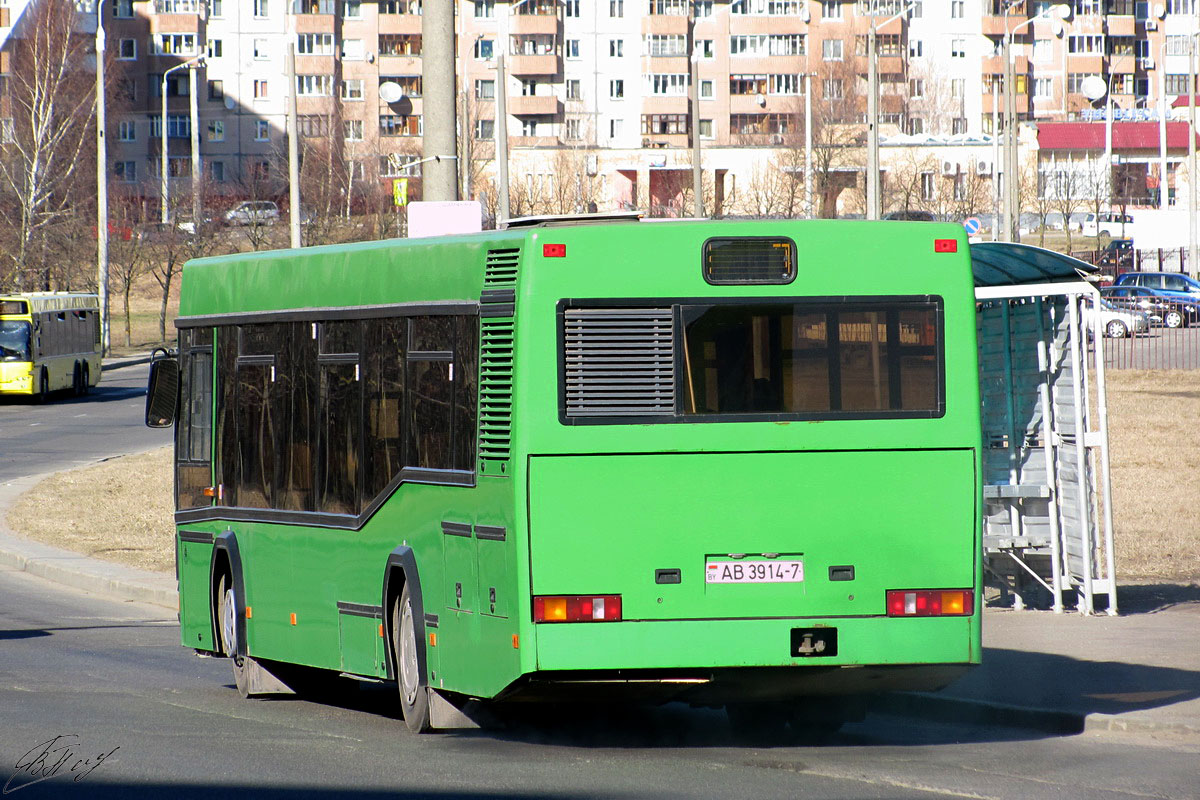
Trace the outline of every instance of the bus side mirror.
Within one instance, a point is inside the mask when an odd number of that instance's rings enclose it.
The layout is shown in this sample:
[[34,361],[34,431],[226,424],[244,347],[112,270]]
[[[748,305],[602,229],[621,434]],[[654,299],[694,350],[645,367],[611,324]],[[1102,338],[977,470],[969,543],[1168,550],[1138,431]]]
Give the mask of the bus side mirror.
[[168,357],[151,362],[144,423],[149,427],[158,428],[170,427],[174,424],[177,413],[179,394],[179,362]]

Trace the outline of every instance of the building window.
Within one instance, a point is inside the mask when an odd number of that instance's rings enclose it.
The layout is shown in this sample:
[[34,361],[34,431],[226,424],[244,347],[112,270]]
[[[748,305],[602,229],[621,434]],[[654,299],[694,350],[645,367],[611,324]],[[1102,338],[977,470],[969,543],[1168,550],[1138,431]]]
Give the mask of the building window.
[[269,140],[270,129],[269,124],[266,120],[255,120],[255,140],[260,142]]
[[522,131],[521,135],[527,137],[538,137],[538,121],[533,118],[525,118],[521,120]]
[[119,41],[118,60],[136,60],[137,54],[136,40],[132,38],[124,38]]
[[699,122],[699,133],[701,139],[710,139],[714,138],[713,132],[712,119],[701,119]]
[[341,99],[344,101],[362,101],[364,98],[364,79],[344,79],[341,85]]
[[922,200],[929,201],[934,199],[935,191],[935,176],[933,172],[922,172],[920,175],[920,190]]
[[218,18],[223,17],[223,0],[210,0],[209,4],[210,12],[210,16]]
[[333,79],[331,75],[297,75],[297,96],[332,96],[332,87]]
[[959,135],[966,134],[967,130],[967,119],[964,117],[956,117],[952,119],[952,135]]
[[911,117],[908,121],[908,129],[907,133],[910,135],[920,135],[924,133],[924,119],[920,117]]
[[699,93],[701,99],[709,100],[713,99],[714,87],[714,81],[710,80],[700,80]]
[[123,120],[118,122],[117,139],[122,142],[132,142],[136,140],[136,122],[132,120]]
[[644,114],[641,118],[641,135],[664,135],[687,134],[689,126],[688,114]]
[[1035,99],[1047,99],[1053,97],[1053,79],[1049,78],[1043,78],[1035,77],[1034,82],[1034,95]]
[[210,120],[207,125],[207,130],[206,137],[208,142],[223,142],[225,139],[225,126],[223,120]]
[[610,134],[610,138],[616,138],[621,137],[623,125],[623,120],[619,119],[610,119],[609,122]]
[[576,59],[580,58],[580,40],[576,39],[568,39],[566,42],[566,57],[569,59]]
[[825,99],[842,99],[844,95],[843,79],[839,78],[833,78],[831,79],[823,79],[823,95]]
[[222,80],[208,80],[208,99],[211,101],[218,101],[223,100],[224,96]]
[[[1104,52],[1104,35],[1073,35],[1068,37],[1068,50],[1069,54],[1102,55]],[[1170,49],[1170,43],[1168,40],[1168,53]]]
[[343,17],[346,19],[359,19],[362,17],[360,0],[343,0]]
[[610,81],[609,88],[609,97],[612,99],[624,99],[624,83],[623,79],[615,79]]
[[225,177],[224,162],[220,161],[208,161],[207,164],[208,177],[210,181],[221,183],[225,181]]
[[486,80],[477,79],[474,83],[475,91],[475,99],[482,100],[491,101],[495,99],[495,81],[490,79]]
[[396,115],[379,115],[380,136],[420,136],[422,131],[420,115],[410,115],[406,116]]
[[155,55],[193,55],[197,52],[196,47],[196,34],[157,34],[151,38],[151,52]]
[[[333,33],[302,33],[297,35],[296,50],[297,55],[320,55],[327,56],[333,54]],[[258,57],[260,42],[264,42],[263,49],[265,50],[265,40],[255,40],[255,57]]]
[[475,138],[479,140],[490,140],[494,138],[494,121],[489,119],[477,119],[475,125]]
[[1048,39],[1035,39],[1033,45],[1032,58],[1035,63],[1048,63],[1052,58],[1052,40]]
[[965,12],[964,7],[965,5],[964,0],[951,0],[950,8],[951,12],[951,19],[959,19],[963,18]]
[[344,120],[343,123],[345,141],[362,141],[364,138],[364,125],[362,120]]
[[487,39],[478,39],[474,45],[474,58],[480,60],[493,60],[494,44],[493,40]]
[[126,183],[135,183],[137,180],[136,162],[131,160],[124,161],[115,161],[113,167],[113,173],[117,180]]
[[253,0],[253,15],[257,18],[263,18],[269,16],[269,0]]
[[221,58],[223,55],[223,41],[220,39],[209,39],[207,45],[207,54],[209,58]]
[[564,15],[567,17],[580,17],[580,0],[565,0],[564,5]]
[[624,39],[609,39],[609,53],[610,57],[623,57],[624,53]]
[[843,41],[840,39],[826,39],[822,41],[822,58],[826,61],[839,61],[843,60]]
[[713,0],[693,0],[693,4],[694,14],[697,19],[710,18],[713,14]]
[[840,20],[843,16],[843,8],[841,0],[822,0],[821,4],[822,10],[822,19],[829,20]]
[[255,100],[261,100],[269,98],[268,89],[268,81],[264,80],[255,80],[253,86],[253,96]]
[[474,0],[474,18],[485,18],[489,19],[494,17],[494,0]]
[[687,73],[655,73],[647,76],[649,94],[656,96],[675,96],[679,97],[686,96],[689,77]]
[[924,79],[910,79],[909,84],[909,94],[912,99],[920,98],[924,96]]
[[917,39],[910,39],[908,47],[909,58],[923,58],[923,40]]
[[577,140],[581,138],[581,121],[577,118],[571,118],[566,120],[565,139],[570,140]]
[[950,54],[952,58],[965,58],[966,54],[966,39],[956,38],[951,41],[951,52]]
[[581,97],[581,81],[578,79],[568,79],[566,82],[566,99],[571,100],[579,100]]
[[952,98],[959,99],[965,97],[965,79],[961,78],[951,79],[951,94]]
[[624,0],[609,0],[609,16],[613,18],[620,18],[624,17]]
[[268,40],[264,39],[253,39],[253,58],[256,60],[268,60],[270,57]]
[[115,18],[128,19],[133,18],[133,0],[114,0],[113,9],[113,15]]

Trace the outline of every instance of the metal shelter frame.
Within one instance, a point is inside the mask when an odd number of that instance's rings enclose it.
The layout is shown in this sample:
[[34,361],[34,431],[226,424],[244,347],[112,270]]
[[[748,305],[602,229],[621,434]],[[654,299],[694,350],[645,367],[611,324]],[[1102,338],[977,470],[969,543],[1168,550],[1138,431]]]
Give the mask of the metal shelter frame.
[[1068,256],[1028,245],[985,242],[970,245],[977,298],[984,450],[984,533],[985,573],[1018,608],[1025,607],[1024,589],[1041,586],[1050,596],[1053,611],[1064,612],[1063,593],[1074,590],[1080,614],[1097,613],[1097,595],[1106,595],[1105,612],[1117,614],[1103,335],[1089,336],[1089,319],[1101,302],[1098,290],[1086,280],[1093,267]]

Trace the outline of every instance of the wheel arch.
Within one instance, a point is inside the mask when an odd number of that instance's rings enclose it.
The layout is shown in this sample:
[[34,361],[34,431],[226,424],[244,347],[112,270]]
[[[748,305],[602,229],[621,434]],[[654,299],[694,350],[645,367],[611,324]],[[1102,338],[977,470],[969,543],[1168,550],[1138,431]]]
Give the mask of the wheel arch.
[[411,547],[401,546],[394,549],[389,555],[386,563],[382,595],[383,623],[385,628],[386,656],[385,661],[388,680],[397,680],[398,672],[395,660],[393,623],[391,609],[406,585],[410,587],[410,597],[412,601],[420,683],[425,686],[429,685],[426,652],[425,618],[419,573],[414,552]]
[[238,653],[229,655],[248,656],[245,609],[246,605],[245,584],[240,554],[236,534],[228,529],[215,537],[210,573],[210,588],[209,592],[210,614],[214,644],[220,647],[219,618],[219,598],[215,597],[221,575],[228,573],[232,580],[235,598],[235,622],[237,629],[237,645]]

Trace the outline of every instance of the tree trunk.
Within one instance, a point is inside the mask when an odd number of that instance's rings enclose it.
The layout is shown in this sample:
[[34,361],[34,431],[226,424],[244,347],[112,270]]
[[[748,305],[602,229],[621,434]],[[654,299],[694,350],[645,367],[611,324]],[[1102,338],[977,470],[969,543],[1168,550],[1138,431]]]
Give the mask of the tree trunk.
[[125,321],[124,330],[125,345],[127,348],[132,346],[131,335],[131,321],[130,304],[131,282],[127,280],[123,293],[123,309]]

